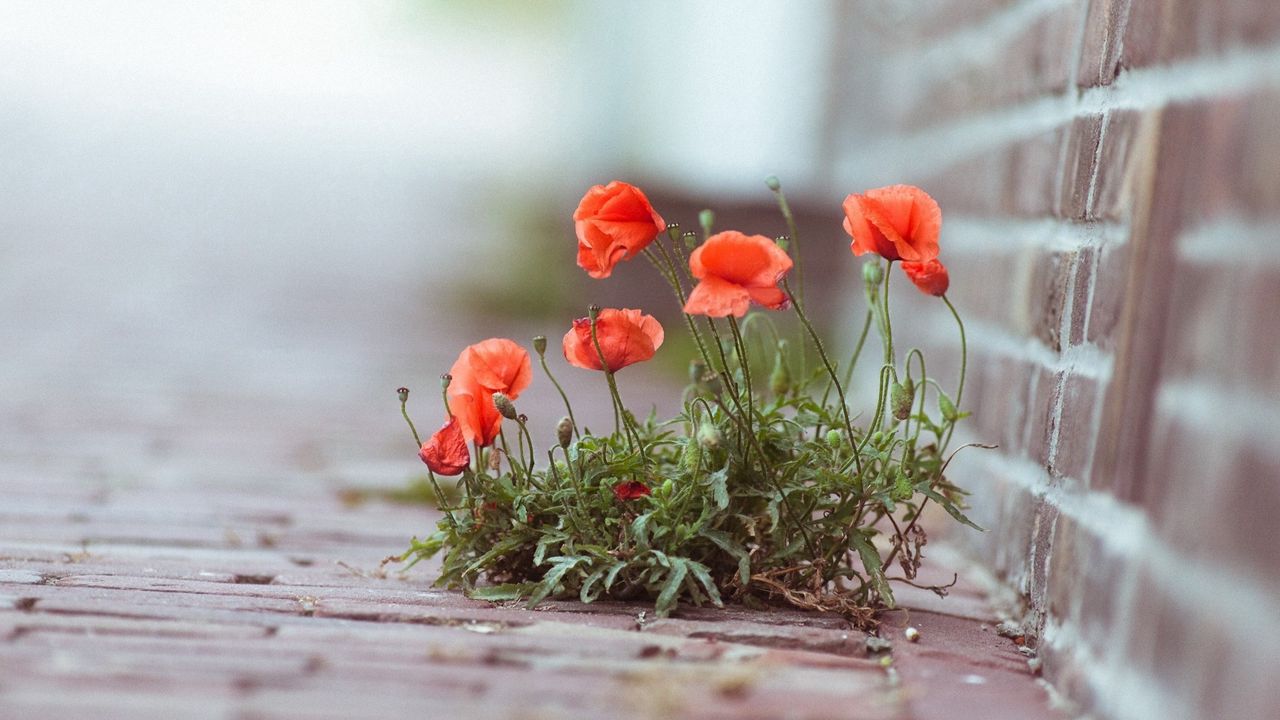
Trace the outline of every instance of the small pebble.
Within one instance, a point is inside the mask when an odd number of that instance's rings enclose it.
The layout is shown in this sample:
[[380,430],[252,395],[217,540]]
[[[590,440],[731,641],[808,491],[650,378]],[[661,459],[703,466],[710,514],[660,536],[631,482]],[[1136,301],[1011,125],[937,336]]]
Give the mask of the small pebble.
[[914,627],[907,627],[904,631],[904,635],[909,642],[918,642],[921,633]]

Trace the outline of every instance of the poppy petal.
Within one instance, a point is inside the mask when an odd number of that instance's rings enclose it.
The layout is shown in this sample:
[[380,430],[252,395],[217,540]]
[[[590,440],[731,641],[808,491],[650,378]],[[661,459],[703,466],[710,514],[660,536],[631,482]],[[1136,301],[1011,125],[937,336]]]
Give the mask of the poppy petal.
[[723,317],[731,315],[741,317],[746,314],[750,303],[750,295],[747,289],[739,285],[731,283],[716,276],[709,275],[701,280],[691,293],[683,309],[684,314],[695,314],[713,317]]
[[445,424],[421,446],[419,456],[432,472],[445,476],[453,476],[459,474],[469,466],[470,458],[465,438],[457,416],[452,416]]

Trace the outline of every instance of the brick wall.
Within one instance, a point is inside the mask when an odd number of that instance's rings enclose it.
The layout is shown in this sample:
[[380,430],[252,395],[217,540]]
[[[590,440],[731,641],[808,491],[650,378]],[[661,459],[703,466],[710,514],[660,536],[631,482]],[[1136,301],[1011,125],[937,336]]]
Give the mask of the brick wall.
[[[1264,0],[924,0],[842,6],[833,13],[846,41],[830,112],[840,131],[829,174],[843,191],[908,180],[931,191],[944,207],[943,260],[952,268],[952,298],[969,321],[972,370],[964,406],[977,414],[970,435],[1001,446],[954,464],[959,482],[975,491],[974,515],[990,532],[968,535],[973,551],[1024,598],[1050,680],[1085,709],[1110,718],[1280,717],[1280,516],[1280,165],[1280,1]],[[939,356],[956,357],[954,329],[945,313],[931,307],[926,324],[906,327],[910,342],[933,349],[929,368],[954,378]],[[896,298],[920,308],[925,301],[896,275]]]

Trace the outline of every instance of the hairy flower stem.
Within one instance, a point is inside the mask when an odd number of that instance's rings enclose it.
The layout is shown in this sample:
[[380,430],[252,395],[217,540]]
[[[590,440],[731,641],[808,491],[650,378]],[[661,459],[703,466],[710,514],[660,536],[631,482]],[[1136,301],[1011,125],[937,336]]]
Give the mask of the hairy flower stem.
[[412,421],[407,413],[407,397],[401,400],[401,406],[402,414],[408,425],[414,438],[417,447],[420,448],[422,444],[418,433]]
[[796,295],[802,302],[803,298],[803,273],[798,232],[792,211],[780,185],[775,178],[771,178],[770,188],[774,194],[778,203],[779,209],[786,223],[791,243],[791,254],[794,258],[797,281],[797,291]]
[[896,376],[896,361],[893,340],[893,336],[889,303],[889,290],[893,261],[889,261],[883,281],[883,294],[881,304],[881,309],[884,327],[885,363],[895,368]]
[[[749,426],[745,434],[749,441],[749,447],[754,449],[759,457],[762,472],[778,492],[781,504],[801,534],[809,554],[813,557],[818,557],[810,536],[806,529],[806,525],[796,513],[781,485],[764,451],[754,433],[749,431]],[[741,416],[742,408],[734,395],[735,404],[739,413],[733,413],[719,398],[713,399],[724,413],[741,426],[745,423]],[[747,460],[749,464],[750,457],[748,452]]]
[[[851,387],[852,376],[868,335],[874,312],[868,308],[862,329],[848,364],[843,374],[842,382],[844,387]],[[829,383],[824,391],[821,403],[822,408],[826,406],[833,386]],[[820,437],[822,426],[819,422],[815,427],[814,439],[816,440]]]
[[809,335],[830,378],[836,389],[847,434],[846,438],[854,452],[854,459],[859,475],[862,471],[862,464],[858,448],[854,443],[854,435],[845,394],[838,375],[827,354],[819,336],[805,313],[802,306],[790,289],[789,282],[784,279],[784,289],[796,313]]
[[633,451],[638,451],[647,465],[638,431],[633,426],[620,397],[613,371],[609,367],[598,338],[598,322],[595,312],[592,312],[590,318],[591,337],[608,384],[614,405],[615,415],[615,432],[620,432],[624,434],[629,448]]
[[568,416],[573,427],[574,436],[580,439],[580,435],[570,402],[565,392],[551,372],[545,359],[545,353],[539,353],[540,363],[544,372],[557,390],[565,405]]
[[[455,531],[457,530],[456,520],[453,517],[451,512],[445,507],[445,497],[434,473],[428,466],[428,477],[434,491],[438,507],[445,514]],[[413,435],[417,447],[421,449],[422,443],[414,425],[407,412],[407,391],[404,398],[401,401],[401,406],[402,414],[409,426]]]
[[[961,363],[959,381],[956,397],[954,404],[958,412],[962,399],[966,374],[967,350],[965,327],[956,309],[944,294],[942,299],[952,314],[958,326],[961,346]],[[945,449],[950,441],[955,426],[954,421],[948,429],[946,437],[942,441],[941,449]]]
[[749,362],[744,341],[735,317],[728,316],[728,320],[733,336],[740,367],[742,368],[749,414],[747,424],[749,432],[754,418],[749,416],[754,412],[754,397]]
[[694,341],[704,362],[707,367],[713,367],[704,339],[690,315],[683,313],[686,298],[683,287],[676,273],[675,264],[665,248],[659,239],[658,246],[662,256],[661,262],[656,255],[647,249],[643,250],[646,257],[654,267],[664,278],[672,288],[678,300],[687,330]]

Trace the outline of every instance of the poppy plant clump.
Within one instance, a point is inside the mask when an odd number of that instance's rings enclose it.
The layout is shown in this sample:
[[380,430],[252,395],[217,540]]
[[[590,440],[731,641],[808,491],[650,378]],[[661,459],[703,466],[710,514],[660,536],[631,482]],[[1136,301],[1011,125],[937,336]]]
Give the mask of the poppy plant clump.
[[[893,582],[914,583],[928,537],[918,521],[931,502],[965,525],[963,491],[946,480],[952,433],[961,419],[966,351],[963,323],[947,296],[950,277],[938,258],[942,211],[922,189],[900,184],[846,197],[843,224],[854,256],[872,255],[861,269],[868,307],[856,346],[848,360],[834,359],[805,312],[795,221],[776,178],[768,179],[791,235],[775,239],[731,230],[712,233],[713,214],[703,211],[701,236],[664,223],[640,188],[618,181],[588,189],[574,215],[578,265],[595,279],[608,278],[620,263],[643,255],[673,291],[695,351],[680,414],[666,421],[638,418],[624,402],[617,375],[628,366],[654,358],[666,334],[658,320],[639,309],[590,308],[587,316],[569,321],[561,346],[566,364],[601,375],[613,409],[613,431],[599,434],[578,426],[570,399],[548,365],[546,337],[532,339],[540,367],[563,401],[566,415],[540,449],[515,402],[533,379],[531,355],[513,340],[493,338],[466,347],[442,380],[443,425],[423,442],[407,414],[408,389],[397,392],[443,515],[432,535],[414,539],[403,559],[413,563],[443,553],[439,585],[464,588],[472,597],[538,603],[548,598],[647,599],[664,616],[680,604],[780,604],[841,613],[862,626],[873,625],[876,609],[894,606]],[[889,291],[895,262],[920,292],[941,299],[959,327],[961,362],[954,398],[927,373],[923,352],[914,348],[900,356],[894,345]],[[437,476],[459,476],[460,498],[449,502]],[[874,362],[863,354],[873,324],[883,351]],[[873,370],[862,387],[851,387],[859,360]]]

